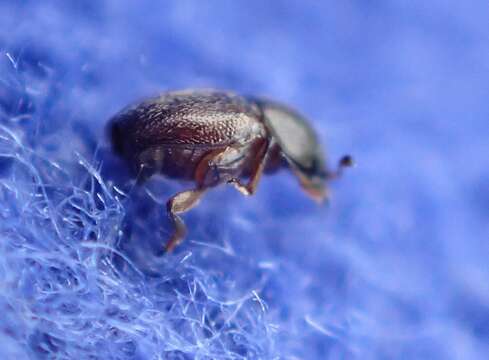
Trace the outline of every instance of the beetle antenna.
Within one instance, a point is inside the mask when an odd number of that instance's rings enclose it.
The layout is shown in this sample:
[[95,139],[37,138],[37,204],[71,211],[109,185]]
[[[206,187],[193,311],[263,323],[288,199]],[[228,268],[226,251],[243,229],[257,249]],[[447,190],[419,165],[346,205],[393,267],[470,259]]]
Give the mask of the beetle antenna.
[[351,167],[355,165],[355,163],[353,159],[350,155],[343,155],[345,156],[341,157],[338,163],[337,167],[335,171],[329,174],[328,178],[329,180],[334,179],[341,177],[345,168]]

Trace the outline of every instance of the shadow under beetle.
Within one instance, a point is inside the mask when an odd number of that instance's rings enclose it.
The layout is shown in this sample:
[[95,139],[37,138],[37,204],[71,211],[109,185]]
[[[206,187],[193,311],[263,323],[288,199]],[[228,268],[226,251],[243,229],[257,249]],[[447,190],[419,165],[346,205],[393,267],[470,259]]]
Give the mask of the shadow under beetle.
[[175,194],[167,201],[168,214],[174,225],[174,231],[166,245],[166,250],[170,251],[182,241],[186,233],[186,227],[179,215],[196,206],[205,192],[209,189],[223,183],[231,184],[244,195],[251,195],[255,192],[262,173],[273,173],[283,166],[291,169],[307,194],[318,202],[322,202],[327,196],[326,182],[340,174],[343,167],[351,165],[352,161],[348,155],[341,159],[337,170],[332,172],[326,168],[322,150],[313,130],[303,117],[293,110],[281,104],[260,98],[244,97],[231,92],[211,90],[187,90],[164,93],[124,109],[110,120],[108,130],[113,150],[128,163],[140,184],[157,172],[171,178],[195,181],[195,188]]

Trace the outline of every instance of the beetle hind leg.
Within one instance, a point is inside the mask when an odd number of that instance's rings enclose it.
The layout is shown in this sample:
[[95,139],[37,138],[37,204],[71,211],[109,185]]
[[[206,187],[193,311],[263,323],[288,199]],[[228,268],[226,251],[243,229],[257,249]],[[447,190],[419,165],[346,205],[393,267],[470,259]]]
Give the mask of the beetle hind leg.
[[171,252],[183,239],[187,233],[187,229],[179,214],[186,212],[196,206],[205,192],[205,190],[190,190],[177,193],[167,201],[167,213],[174,226],[174,231],[170,237],[165,247],[166,252]]

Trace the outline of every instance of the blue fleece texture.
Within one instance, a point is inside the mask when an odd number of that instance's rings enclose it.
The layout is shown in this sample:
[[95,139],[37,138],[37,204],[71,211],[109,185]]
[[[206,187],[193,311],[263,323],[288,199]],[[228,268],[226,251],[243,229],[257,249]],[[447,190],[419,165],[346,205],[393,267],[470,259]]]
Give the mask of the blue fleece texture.
[[[0,3],[0,359],[488,359],[489,353],[489,8],[486,0],[383,1],[251,0],[235,1],[9,0]],[[269,96],[295,107],[310,119],[326,149],[331,167],[345,152],[353,155],[358,165],[332,184],[330,205],[319,207],[302,194],[295,178],[286,171],[262,179],[257,194],[249,199],[225,185],[209,193],[199,206],[184,216],[189,228],[188,240],[170,255],[156,256],[172,230],[165,214],[165,199],[187,185],[157,177],[143,187],[133,187],[125,165],[111,153],[103,130],[108,118],[128,103],[162,91],[193,87],[225,88],[246,94]]]

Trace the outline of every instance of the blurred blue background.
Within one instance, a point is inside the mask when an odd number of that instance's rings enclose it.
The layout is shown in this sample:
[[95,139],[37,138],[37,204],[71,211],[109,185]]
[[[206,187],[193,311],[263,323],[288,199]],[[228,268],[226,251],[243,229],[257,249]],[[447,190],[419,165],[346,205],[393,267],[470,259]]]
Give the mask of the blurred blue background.
[[[483,359],[489,355],[489,121],[489,35],[487,2],[481,1],[195,1],[102,1],[1,1],[0,6],[0,309],[0,351],[2,358],[199,359]],[[358,165],[332,186],[332,204],[319,208],[308,200],[288,172],[264,178],[255,197],[247,199],[228,187],[217,189],[185,217],[191,231],[186,242],[171,256],[154,256],[170,231],[162,203],[181,186],[160,178],[126,196],[120,193],[129,189],[123,165],[109,153],[103,136],[106,119],[128,103],[163,90],[208,86],[271,97],[297,108],[310,119],[325,146],[331,165],[345,152],[353,155]]]

